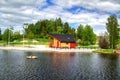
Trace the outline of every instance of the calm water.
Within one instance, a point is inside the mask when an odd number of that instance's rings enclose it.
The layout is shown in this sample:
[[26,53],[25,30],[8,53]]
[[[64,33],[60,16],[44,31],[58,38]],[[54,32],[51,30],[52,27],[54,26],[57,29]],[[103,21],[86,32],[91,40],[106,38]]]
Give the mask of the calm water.
[[[30,52],[18,51],[14,51],[0,50],[0,80],[120,80],[120,55],[104,55],[89,53],[54,53],[36,52]],[[27,58],[25,57],[29,55],[35,55],[39,57],[39,58],[34,60],[26,59]]]

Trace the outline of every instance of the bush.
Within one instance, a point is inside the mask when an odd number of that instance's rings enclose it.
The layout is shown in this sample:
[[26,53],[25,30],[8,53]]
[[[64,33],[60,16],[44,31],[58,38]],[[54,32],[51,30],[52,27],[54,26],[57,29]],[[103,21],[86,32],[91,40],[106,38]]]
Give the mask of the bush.
[[117,43],[116,49],[119,49],[120,51],[120,41],[118,41],[118,45]]
[[99,47],[103,49],[108,49],[110,45],[108,38],[107,40],[105,36],[100,36],[99,39]]

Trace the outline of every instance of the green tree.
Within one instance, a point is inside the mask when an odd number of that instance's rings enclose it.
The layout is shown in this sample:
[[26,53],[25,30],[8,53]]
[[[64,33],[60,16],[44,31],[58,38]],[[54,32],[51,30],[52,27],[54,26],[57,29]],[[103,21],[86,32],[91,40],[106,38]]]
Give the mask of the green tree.
[[13,41],[13,32],[11,30],[7,29],[6,29],[3,34],[3,40],[6,41],[7,45],[9,43],[7,42]]
[[109,34],[110,46],[110,48],[115,49],[116,45],[117,45],[119,36],[118,25],[118,19],[117,21],[116,15],[112,15],[106,20],[108,20],[106,24],[106,27]]
[[82,40],[84,35],[84,29],[83,25],[80,24],[77,29],[77,39],[78,39]]
[[63,32],[63,27],[59,26],[57,28],[57,34],[62,34]]
[[85,45],[92,45],[96,43],[96,36],[94,32],[93,31],[92,27],[90,25],[86,25],[84,29],[84,35],[82,40],[82,44]]
[[70,29],[69,32],[70,36],[71,34],[76,40],[76,30],[73,28],[69,28]]
[[0,36],[1,34],[1,27],[0,29]]
[[34,36],[34,38],[47,38],[48,34],[54,34],[52,33],[57,34],[70,34],[75,35],[74,32],[75,34],[75,30],[69,26],[68,22],[63,23],[61,19],[62,18],[55,18],[57,19],[53,19],[47,20],[49,19],[37,21],[35,24],[28,24],[28,28],[26,29],[25,30],[26,35],[30,34],[29,33],[30,30]]
[[[36,25],[36,27],[34,27],[34,24],[30,24],[28,24],[28,28],[24,28],[28,34],[29,31],[33,31],[32,32],[37,34],[37,29],[36,31],[37,26],[37,25],[38,23],[35,24]],[[26,26],[27,26],[27,25],[26,24]]]
[[62,27],[63,25],[61,18],[59,18],[55,20],[57,26],[58,26]]
[[34,33],[33,35],[32,31],[29,31],[27,35],[27,38],[31,40],[34,39]]
[[0,29],[0,40],[2,40],[1,28]]
[[13,36],[14,40],[20,40],[21,38],[21,36],[19,32],[14,32]]
[[65,34],[69,34],[70,28],[68,22],[65,22],[64,24],[64,28],[63,33]]

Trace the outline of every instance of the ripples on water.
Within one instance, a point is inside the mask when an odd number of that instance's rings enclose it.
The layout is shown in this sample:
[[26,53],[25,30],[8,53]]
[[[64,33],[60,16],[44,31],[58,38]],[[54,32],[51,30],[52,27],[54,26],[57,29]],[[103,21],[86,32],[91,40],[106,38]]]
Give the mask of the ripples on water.
[[[18,51],[14,51],[0,50],[0,80],[120,80],[120,55],[104,55],[89,53],[56,53],[51,52],[47,53],[43,52],[30,52]],[[38,59],[33,60],[27,59],[25,57],[29,55],[34,55],[38,56]]]

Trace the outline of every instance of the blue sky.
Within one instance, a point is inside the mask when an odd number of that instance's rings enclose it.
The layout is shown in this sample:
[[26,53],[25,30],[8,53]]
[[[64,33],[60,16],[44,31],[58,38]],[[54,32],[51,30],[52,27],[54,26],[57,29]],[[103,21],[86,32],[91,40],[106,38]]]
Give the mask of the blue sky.
[[55,19],[60,17],[61,18],[63,22],[69,22],[69,25],[72,27],[77,28],[79,24],[86,25],[88,24],[91,25],[95,33],[98,35],[102,32],[106,31],[106,25],[107,19],[110,15],[115,14],[117,15],[117,18],[120,25],[120,0],[1,0],[0,3],[1,7],[0,8],[0,27],[3,31],[11,25],[14,26],[14,30],[17,31],[23,31],[23,24],[26,23],[34,23],[39,20],[48,19]]

